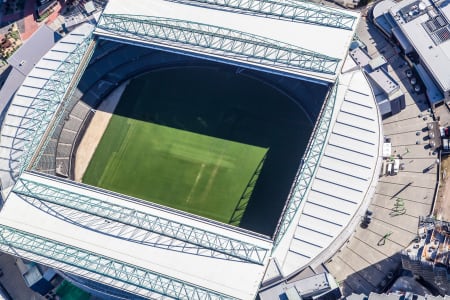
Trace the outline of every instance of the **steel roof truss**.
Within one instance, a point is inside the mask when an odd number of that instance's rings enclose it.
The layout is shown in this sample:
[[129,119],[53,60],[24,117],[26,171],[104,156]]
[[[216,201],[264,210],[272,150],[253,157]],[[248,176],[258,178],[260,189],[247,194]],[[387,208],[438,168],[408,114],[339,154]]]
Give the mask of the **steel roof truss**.
[[278,225],[275,234],[274,245],[277,246],[290,226],[297,212],[300,207],[303,200],[306,195],[320,161],[329,133],[329,127],[331,122],[337,93],[338,81],[336,81],[326,101],[319,117],[319,121],[315,128],[309,143],[300,167],[296,176],[296,179]]
[[157,216],[138,211],[122,206],[60,188],[56,187],[57,183],[53,186],[22,178],[20,178],[13,189],[15,193],[66,207],[72,209],[99,216],[106,219],[156,233],[198,247],[220,253],[233,258],[253,263],[263,264],[269,250],[246,242],[237,240],[202,229],[198,227],[180,223]]
[[297,22],[303,22],[349,30],[353,28],[356,18],[355,16],[330,8],[321,6],[308,1],[298,0],[238,0],[234,1],[222,0],[167,0],[186,4],[201,5],[221,9],[227,9],[234,12],[250,13],[256,15],[260,15],[265,17],[269,16],[275,18],[281,18]]
[[136,293],[137,288],[144,289],[148,292],[155,293],[177,299],[196,299],[201,300],[205,299],[218,300],[233,299],[232,297],[201,287],[134,265],[83,249],[9,227],[4,225],[0,225],[0,247],[3,251],[18,255],[31,260],[44,262],[50,266],[60,269],[70,270],[71,273],[87,278],[98,281],[100,276],[105,282],[112,283],[109,279],[114,279],[114,285],[129,291],[129,292]]
[[253,61],[265,65],[329,74],[335,74],[339,63],[339,59],[331,57],[278,41],[231,29],[182,20],[154,17],[111,14],[103,14],[97,27],[118,36],[137,39],[146,42],[156,42],[160,44],[179,47],[192,50],[204,52],[208,55],[218,55],[226,57],[233,57],[237,56],[244,60]]

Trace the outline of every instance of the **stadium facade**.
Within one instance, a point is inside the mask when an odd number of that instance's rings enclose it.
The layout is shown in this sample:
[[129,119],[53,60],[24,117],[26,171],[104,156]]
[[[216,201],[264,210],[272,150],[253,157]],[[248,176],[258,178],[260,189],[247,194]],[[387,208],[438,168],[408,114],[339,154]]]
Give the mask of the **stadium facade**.
[[[1,128],[0,149],[0,175],[2,186],[3,205],[0,214],[0,250],[56,269],[73,281],[105,292],[109,286],[141,298],[212,299],[254,299],[260,288],[290,277],[309,265],[317,265],[327,260],[350,236],[368,205],[377,183],[382,137],[380,117],[371,88],[364,74],[347,55],[359,18],[357,14],[300,1],[244,1],[150,0],[130,1],[110,0],[96,26],[83,23],[60,41],[37,63],[15,95]],[[91,59],[96,46],[101,39],[228,64],[240,69],[256,70],[299,81],[311,81],[328,87],[329,91],[317,116],[316,124],[274,235],[270,237],[132,198],[54,176],[68,172],[59,142],[62,120],[70,121],[76,107],[77,85]],[[81,128],[91,109],[85,107],[82,116],[77,118]],[[76,131],[68,141],[74,145],[77,138]],[[138,63],[123,64],[128,68],[135,68]],[[105,79],[102,86],[109,85]],[[95,96],[96,89],[89,92]]]

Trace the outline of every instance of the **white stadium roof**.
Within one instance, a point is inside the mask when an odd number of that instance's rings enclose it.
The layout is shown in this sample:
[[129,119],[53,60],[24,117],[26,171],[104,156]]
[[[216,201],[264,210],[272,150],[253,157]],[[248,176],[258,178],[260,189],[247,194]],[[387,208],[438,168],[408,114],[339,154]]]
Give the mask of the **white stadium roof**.
[[[246,52],[243,58],[233,54],[220,53],[219,56],[205,48],[187,47],[161,38],[165,33],[158,32],[158,38],[144,39],[141,34],[145,30],[139,25],[133,27],[139,29],[137,34],[132,34],[133,30],[123,27],[119,18],[135,16],[137,24],[143,24],[145,19],[152,18],[153,26],[157,21],[159,27],[162,23],[173,28],[173,23],[167,25],[167,20],[180,20],[215,27],[209,30],[219,33],[221,27],[232,30],[234,34],[243,33],[245,38],[252,39],[257,39],[266,43],[270,41],[275,42],[278,48],[282,44],[288,48],[301,49],[336,60],[337,64],[332,63],[330,68],[337,71],[333,74],[285,67],[281,65],[275,65],[265,68],[290,74],[329,81],[334,81],[337,76],[347,54],[348,48],[353,37],[353,31],[359,19],[359,13],[332,9],[312,4],[305,5],[325,12],[329,17],[323,17],[323,22],[344,17],[331,15],[336,14],[342,15],[349,20],[347,25],[349,29],[337,28],[327,25],[323,25],[301,22],[297,22],[277,16],[278,12],[271,18],[269,13],[262,9],[261,15],[247,11],[241,12],[235,9],[228,11],[225,4],[216,7],[217,9],[202,5],[205,1],[180,1],[150,0],[128,1],[126,6],[121,0],[109,0],[95,33],[101,36],[118,39],[145,40],[147,44],[186,53],[197,54],[212,56],[216,59],[223,59],[240,63],[258,65],[252,62],[250,51]],[[260,1],[256,0],[248,1],[208,1],[218,3],[225,2],[240,3],[247,8],[253,4],[257,6]],[[298,1],[283,1],[279,3],[298,4],[305,3]],[[115,16],[114,21],[108,21],[108,16]],[[268,6],[269,1],[260,7]],[[187,32],[192,34],[193,30]],[[192,37],[193,40],[198,38]]]
[[[319,11],[334,14],[333,21],[297,14],[299,18],[309,18],[316,23],[289,21],[274,10],[264,16],[258,11],[224,7],[219,9],[206,5],[207,1],[180,0],[176,1],[151,0],[129,1],[110,0],[95,32],[99,37],[140,45],[155,47],[296,77],[328,83],[340,79],[326,101],[302,165],[292,196],[287,204],[275,242],[257,234],[152,204],[145,204],[132,198],[50,176],[32,172],[35,153],[45,141],[48,131],[61,117],[66,98],[76,84],[92,51],[92,25],[81,25],[55,45],[32,70],[13,100],[2,127],[0,142],[0,176],[7,198],[0,213],[0,250],[48,265],[69,273],[101,282],[146,297],[193,299],[251,299],[255,297],[271,255],[277,260],[281,274],[287,276],[308,265],[319,261],[332,254],[347,239],[375,186],[382,136],[376,102],[366,79],[361,71],[340,72],[359,17],[355,14],[289,0],[274,1],[271,8],[298,3]],[[224,34],[223,27],[238,41],[247,41],[236,46],[274,47],[276,41],[297,55],[299,48],[314,52],[315,57],[334,57],[339,60],[335,74],[322,72],[320,68],[283,64],[269,54],[258,62],[245,51],[239,53],[230,51],[217,52],[185,40],[185,44],[171,36],[165,38],[162,32],[168,28],[176,28],[178,33],[188,34],[193,40]],[[162,30],[160,36],[148,38],[145,34],[149,23]],[[202,35],[189,35],[193,23]],[[339,14],[351,23],[335,22]],[[227,36],[221,36],[221,42],[227,47]],[[296,64],[302,55],[293,57],[288,55]],[[228,3],[257,3],[243,0]],[[151,12],[153,17],[141,16]],[[271,42],[263,44],[264,37]],[[193,2],[203,5],[187,5]],[[188,21],[184,23],[173,19]]]
[[[1,212],[0,224],[91,252],[98,253],[117,261],[142,268],[158,274],[185,282],[193,286],[197,286],[239,299],[249,299],[255,295],[264,272],[264,266],[269,256],[271,245],[271,241],[225,227],[218,226],[213,223],[192,218],[156,207],[148,206],[101,192],[95,189],[37,174],[23,173],[18,183],[17,192],[12,191]],[[82,215],[78,209],[70,209],[66,206],[42,200],[35,200],[22,194],[21,184],[27,185],[26,181],[37,185],[69,191],[74,194],[81,194],[115,205],[124,207],[174,222],[179,222],[215,234],[263,248],[265,253],[261,264],[249,263],[219,255],[213,256],[207,253],[209,249],[204,249],[197,254],[192,254],[182,249],[183,243],[165,236],[154,234],[148,238],[146,243],[139,243],[131,240],[134,235],[130,234],[121,238],[114,238],[109,235],[120,236],[119,231],[131,231],[123,223],[111,221],[100,216],[96,216],[94,211]],[[106,281],[93,275],[86,275],[86,269],[73,267],[72,273],[101,281]],[[150,245],[158,239],[166,239],[165,243],[171,243],[174,250],[169,250],[163,246],[155,247]],[[129,287],[120,280],[109,280],[109,284],[121,289],[129,289],[134,287]],[[90,216],[91,227],[97,227],[96,231],[82,226],[82,219]],[[143,290],[141,296],[148,296],[148,291]],[[135,235],[149,234],[146,230]],[[111,228],[103,230],[102,226]],[[106,230],[110,234],[103,234]],[[70,218],[71,222],[65,220]]]
[[[13,185],[25,162],[31,158],[26,155],[32,154],[55,112],[66,94],[66,88],[54,87],[56,81],[58,85],[71,80],[75,70],[67,68],[68,61],[80,62],[81,56],[88,45],[86,42],[94,27],[89,24],[85,24],[69,34],[42,57],[32,69],[15,95],[9,108],[1,127],[0,152],[0,178],[4,197],[5,191]],[[53,83],[48,80],[52,77],[56,79]]]
[[359,221],[359,217],[355,218],[368,203],[373,194],[378,178],[379,161],[381,156],[382,134],[379,112],[370,86],[362,71],[359,70],[340,75],[333,117],[330,126],[329,135],[316,169],[314,177],[306,194],[303,198],[300,208],[293,219],[289,228],[274,253],[284,276],[290,275],[303,266],[313,263],[320,257],[320,262],[324,261],[337,250],[350,235],[349,227]]

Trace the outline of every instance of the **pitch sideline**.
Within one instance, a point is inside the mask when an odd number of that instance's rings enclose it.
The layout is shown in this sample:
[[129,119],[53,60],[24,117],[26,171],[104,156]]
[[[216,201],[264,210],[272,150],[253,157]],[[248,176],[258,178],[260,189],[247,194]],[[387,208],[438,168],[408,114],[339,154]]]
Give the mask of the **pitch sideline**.
[[96,111],[78,147],[75,157],[75,181],[80,183],[95,151],[107,127],[115,109],[118,104],[125,89],[130,81],[128,80],[122,84],[112,92],[109,95],[100,105]]

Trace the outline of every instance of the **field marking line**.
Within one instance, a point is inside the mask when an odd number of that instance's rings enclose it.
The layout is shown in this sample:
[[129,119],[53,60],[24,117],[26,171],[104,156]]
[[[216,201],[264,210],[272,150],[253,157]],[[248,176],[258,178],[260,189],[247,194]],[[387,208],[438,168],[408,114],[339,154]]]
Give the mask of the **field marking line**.
[[204,163],[202,163],[199,171],[197,175],[193,185],[188,196],[186,200],[186,203],[189,203],[192,197],[192,195],[196,189],[199,181],[202,176],[204,170],[206,166],[206,164]]
[[107,128],[114,111],[119,102],[124,91],[129,82],[129,80],[122,84],[112,92],[110,94],[100,105],[96,111],[86,131],[85,132],[79,145],[75,157],[75,181],[80,183],[103,135]]
[[202,198],[204,198],[209,194],[219,170],[221,166],[222,161],[224,156],[224,149],[218,158],[215,163],[215,166],[210,175],[207,183],[205,188],[204,189],[202,194]]

